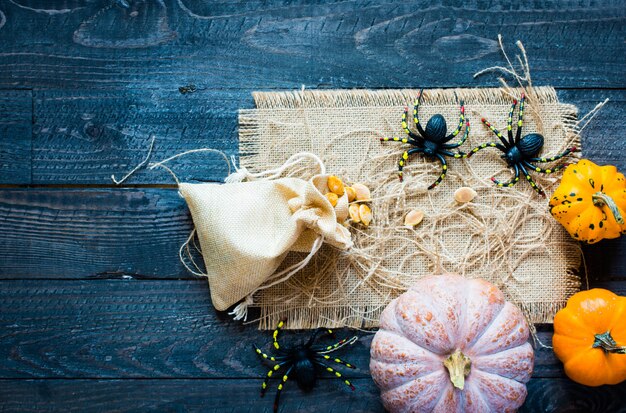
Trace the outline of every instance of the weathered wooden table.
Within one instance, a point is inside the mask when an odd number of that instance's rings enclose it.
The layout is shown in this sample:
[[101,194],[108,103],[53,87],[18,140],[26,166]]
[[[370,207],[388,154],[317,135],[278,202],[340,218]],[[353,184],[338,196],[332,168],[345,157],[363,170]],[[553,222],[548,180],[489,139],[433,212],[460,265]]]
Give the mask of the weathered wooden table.
[[[142,160],[151,134],[158,136],[154,160],[186,150],[206,146],[237,154],[237,109],[252,107],[252,90],[307,88],[466,87],[498,85],[495,76],[471,77],[475,71],[502,62],[495,37],[501,32],[511,51],[515,40],[523,40],[530,58],[535,85],[554,84],[562,101],[575,103],[583,114],[607,96],[611,101],[584,131],[584,156],[626,170],[626,93],[626,11],[623,0],[612,2],[566,1],[456,1],[426,2],[315,1],[217,2],[194,0],[62,0],[0,0],[0,315],[0,411],[271,411],[273,397],[258,398],[263,369],[251,349],[252,343],[266,344],[271,335],[237,323],[212,309],[207,283],[188,274],[178,261],[178,248],[192,228],[190,218],[167,173],[140,172],[121,188],[111,185],[110,174],[120,176]],[[626,412],[626,383],[612,387],[586,388],[568,380],[551,350],[540,349],[524,412]],[[350,376],[358,391],[351,393],[335,380],[323,380],[314,392],[305,394],[289,383],[281,401],[284,411],[381,412],[377,390],[368,373],[369,340],[365,338],[343,354],[361,368]],[[584,248],[590,285],[626,294],[626,238]],[[199,154],[180,161],[175,169],[184,179],[218,181],[227,173],[222,160]],[[550,343],[551,327],[540,327],[540,339]],[[181,93],[178,87],[196,85],[194,93]]]

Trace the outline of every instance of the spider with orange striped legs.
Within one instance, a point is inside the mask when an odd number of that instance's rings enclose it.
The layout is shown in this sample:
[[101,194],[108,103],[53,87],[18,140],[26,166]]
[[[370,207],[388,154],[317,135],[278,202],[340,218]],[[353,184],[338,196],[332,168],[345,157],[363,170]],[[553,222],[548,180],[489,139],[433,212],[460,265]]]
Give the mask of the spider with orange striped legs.
[[[460,101],[460,120],[458,126],[451,134],[447,134],[447,126],[445,118],[440,114],[433,115],[428,121],[425,128],[421,126],[418,115],[418,111],[423,93],[421,89],[414,103],[413,116],[413,120],[418,133],[413,132],[408,126],[407,120],[408,112],[408,107],[406,107],[402,116],[402,127],[404,131],[408,136],[404,138],[395,137],[391,138],[386,137],[380,138],[381,142],[391,141],[404,143],[408,143],[414,147],[403,152],[403,154],[398,164],[399,169],[398,174],[400,181],[403,181],[403,169],[411,154],[421,153],[428,158],[435,158],[439,160],[442,166],[442,170],[436,181],[428,187],[429,190],[434,188],[442,182],[446,175],[448,167],[444,156],[456,158],[462,158],[465,154],[461,152],[454,153],[449,150],[460,147],[467,140],[470,130],[470,124],[465,115],[464,102]],[[464,135],[458,143],[447,143],[459,134],[465,124],[466,127]]]
[[541,163],[552,162],[562,158],[571,153],[579,151],[576,147],[569,148],[560,154],[550,157],[538,157],[536,156],[544,144],[544,138],[541,134],[535,133],[531,133],[522,137],[522,132],[525,94],[521,94],[517,126],[515,137],[513,137],[512,126],[513,114],[517,104],[517,100],[513,101],[509,114],[507,124],[507,136],[508,140],[504,138],[501,132],[496,129],[485,119],[481,119],[484,124],[498,137],[502,144],[494,142],[483,143],[464,156],[468,158],[479,151],[486,148],[494,147],[503,152],[502,158],[507,162],[508,166],[514,169],[515,174],[512,180],[506,182],[502,182],[493,177],[491,179],[497,186],[504,187],[511,187],[519,181],[520,177],[520,173],[523,173],[526,179],[534,190],[540,195],[545,197],[545,193],[535,182],[530,175],[529,170],[545,174],[550,174],[565,168],[567,164],[560,165],[553,168],[544,169],[535,165],[530,162]]
[[332,362],[354,369],[353,365],[328,354],[334,352],[346,346],[354,344],[359,338],[355,336],[349,339],[344,339],[334,344],[326,346],[314,345],[320,333],[325,332],[332,335],[333,331],[326,329],[317,329],[310,337],[306,343],[301,343],[293,347],[281,346],[278,341],[278,335],[285,322],[281,321],[273,333],[273,345],[277,355],[269,355],[265,353],[254,344],[255,351],[262,360],[276,363],[267,373],[262,385],[261,398],[265,395],[269,381],[275,373],[282,369],[284,370],[281,381],[278,385],[273,408],[274,412],[278,411],[280,395],[289,377],[293,374],[298,385],[303,391],[309,391],[313,389],[316,383],[319,372],[323,370],[331,373],[354,391],[354,387],[349,380],[343,378],[342,374],[325,362]]

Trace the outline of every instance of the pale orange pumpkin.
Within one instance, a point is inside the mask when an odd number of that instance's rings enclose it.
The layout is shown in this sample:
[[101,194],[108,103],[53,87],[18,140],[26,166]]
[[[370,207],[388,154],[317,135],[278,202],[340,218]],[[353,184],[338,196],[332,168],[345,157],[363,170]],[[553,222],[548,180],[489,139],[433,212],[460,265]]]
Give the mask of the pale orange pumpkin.
[[626,297],[619,296],[605,289],[592,289],[574,294],[568,301],[566,307],[559,311],[554,318],[554,327],[553,346],[555,354],[564,364],[564,368],[568,377],[581,384],[589,386],[598,386],[608,384],[616,384],[626,380]]
[[513,412],[524,402],[527,392],[525,384],[531,377],[535,353],[528,342],[529,328],[522,313],[516,306],[506,301],[502,292],[492,284],[480,279],[469,279],[456,275],[426,276],[408,291],[390,303],[381,316],[380,328],[372,341],[370,368],[373,379],[380,389],[384,407],[392,412]]

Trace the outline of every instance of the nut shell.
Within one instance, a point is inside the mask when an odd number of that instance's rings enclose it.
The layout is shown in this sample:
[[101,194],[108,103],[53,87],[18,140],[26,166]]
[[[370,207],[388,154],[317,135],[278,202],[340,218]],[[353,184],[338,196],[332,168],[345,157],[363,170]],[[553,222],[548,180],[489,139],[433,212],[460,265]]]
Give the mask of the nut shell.
[[359,214],[361,222],[364,226],[369,226],[369,225],[372,220],[372,212],[370,208],[367,204],[360,204],[359,207]]
[[412,210],[405,216],[404,225],[409,228],[412,228],[416,226],[421,223],[424,217],[424,212],[420,210]]
[[330,193],[325,194],[325,196],[329,201],[333,207],[337,206],[338,200],[339,199],[338,195],[332,192],[328,192]]
[[462,187],[458,189],[457,189],[454,194],[454,199],[459,203],[467,203],[471,201],[477,196],[477,192],[473,189],[469,187]]
[[345,191],[347,195],[348,201],[349,202],[353,202],[356,198],[356,192],[354,188],[352,187],[345,187]]
[[354,189],[356,197],[356,201],[363,202],[370,201],[371,199],[371,193],[369,189],[369,188],[362,184],[358,183],[352,185],[353,190]]
[[336,176],[329,176],[327,181],[327,185],[330,191],[335,194],[339,196],[343,196],[345,191],[343,181],[342,183],[341,179]]
[[351,220],[355,223],[360,223],[361,221],[359,210],[359,205],[357,204],[351,204],[349,207],[349,213]]

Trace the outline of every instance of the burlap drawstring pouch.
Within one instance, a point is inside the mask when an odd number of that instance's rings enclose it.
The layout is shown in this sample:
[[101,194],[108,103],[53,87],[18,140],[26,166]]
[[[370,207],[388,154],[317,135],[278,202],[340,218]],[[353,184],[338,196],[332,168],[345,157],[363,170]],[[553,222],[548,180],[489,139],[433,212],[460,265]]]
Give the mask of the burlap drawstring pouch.
[[[227,178],[225,184],[204,183],[200,184],[179,183],[179,191],[187,203],[191,213],[205,264],[205,273],[209,280],[212,302],[217,310],[224,310],[245,298],[244,302],[232,313],[239,319],[246,317],[246,310],[255,292],[283,282],[305,266],[324,243],[341,250],[348,250],[352,245],[350,230],[339,223],[344,221],[348,214],[347,193],[340,197],[335,208],[325,196],[328,177],[321,161],[314,154],[302,153],[291,157],[282,167],[263,174],[255,175],[242,168]],[[321,172],[307,180],[293,177],[278,177],[282,171],[307,159],[316,161]],[[306,257],[280,271],[276,270],[289,252],[307,253]]]

